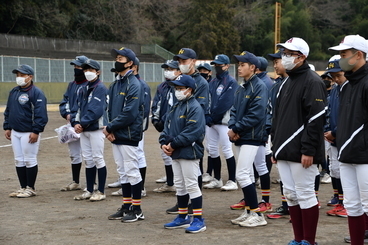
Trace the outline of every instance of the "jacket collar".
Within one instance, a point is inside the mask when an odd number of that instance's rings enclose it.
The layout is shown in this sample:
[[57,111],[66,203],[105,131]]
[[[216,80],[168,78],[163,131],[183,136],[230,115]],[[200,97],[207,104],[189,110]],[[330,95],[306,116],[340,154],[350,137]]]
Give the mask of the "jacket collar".
[[354,72],[348,71],[350,72],[345,72],[345,76],[349,81],[349,83],[354,84],[358,83],[360,81],[366,76],[367,76],[368,72],[368,64],[366,64],[364,65],[356,71]]
[[294,70],[287,70],[287,73],[290,77],[291,78],[298,76],[310,70],[310,67],[307,61],[305,61],[302,65]]

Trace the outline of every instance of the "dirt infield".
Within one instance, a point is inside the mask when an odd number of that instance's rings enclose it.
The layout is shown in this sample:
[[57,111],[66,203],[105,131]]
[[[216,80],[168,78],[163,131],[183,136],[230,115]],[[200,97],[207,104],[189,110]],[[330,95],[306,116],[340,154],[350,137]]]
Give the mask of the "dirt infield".
[[[63,124],[63,120],[56,111],[50,111],[49,116],[49,122],[42,136],[38,160],[39,164],[39,172],[36,184],[37,192],[36,197],[22,199],[18,198],[9,198],[8,194],[19,187],[14,165],[13,154],[9,141],[0,136],[1,167],[0,176],[0,244],[7,245],[25,244],[29,245],[38,244],[136,244],[266,244],[284,245],[293,238],[291,227],[288,219],[268,220],[268,226],[253,228],[244,228],[230,224],[230,220],[239,216],[241,211],[230,210],[229,205],[233,204],[241,199],[242,191],[222,192],[218,190],[203,190],[204,204],[203,211],[207,226],[207,231],[199,234],[185,234],[183,229],[167,230],[163,228],[163,224],[172,220],[175,216],[166,214],[165,210],[174,205],[176,201],[174,193],[168,193],[158,194],[151,191],[159,185],[153,181],[164,174],[164,166],[159,153],[159,147],[157,142],[158,134],[151,125],[145,136],[145,150],[148,164],[146,184],[147,196],[142,199],[142,207],[146,220],[128,224],[117,221],[111,221],[106,218],[121,206],[122,198],[109,195],[118,189],[106,189],[107,199],[100,202],[74,201],[72,197],[80,191],[62,192],[58,190],[70,181],[71,175],[67,146],[58,143],[54,129]],[[326,206],[332,192],[331,185],[321,185],[319,196],[322,204],[317,235],[317,241],[321,245],[345,244],[342,237],[347,235],[347,218],[328,217],[325,213],[330,208]],[[116,166],[112,157],[111,143],[106,140],[105,147],[105,156],[108,172],[107,183],[115,182],[117,178]],[[281,202],[278,184],[271,184],[271,201],[276,208]],[[277,179],[277,170],[274,166],[271,179]],[[226,180],[227,171],[223,163],[223,179]],[[83,170],[81,183],[86,183]]]

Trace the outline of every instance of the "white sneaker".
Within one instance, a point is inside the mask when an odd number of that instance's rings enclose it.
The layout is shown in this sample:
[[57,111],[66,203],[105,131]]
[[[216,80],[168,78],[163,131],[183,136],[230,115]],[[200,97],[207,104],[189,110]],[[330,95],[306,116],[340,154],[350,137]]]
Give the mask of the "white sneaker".
[[112,196],[122,196],[122,188],[118,189],[120,190],[111,193]]
[[325,173],[321,180],[321,183],[326,184],[328,184],[332,182],[331,178],[329,174]]
[[157,193],[170,192],[175,192],[176,190],[175,186],[169,186],[166,184],[165,184],[160,187],[154,189],[153,191]]
[[33,188],[28,187],[27,188],[23,190],[24,191],[20,193],[16,196],[19,198],[26,198],[34,196],[36,196],[36,194],[35,190],[31,189]]
[[239,223],[239,226],[246,227],[252,227],[263,226],[267,225],[267,222],[264,217],[262,213],[261,212],[259,216],[256,212],[251,211],[248,217],[245,221]]
[[239,223],[244,221],[248,218],[249,214],[248,215],[248,210],[245,210],[238,218],[231,220],[231,223],[235,225],[239,225]]
[[74,197],[74,200],[85,200],[89,199],[92,195],[92,193],[87,191],[82,194]]
[[203,188],[208,189],[221,188],[223,186],[223,182],[222,179],[218,180],[216,178],[212,178],[214,179],[209,183],[203,186]]
[[106,199],[106,195],[97,190],[98,191],[95,191],[92,195],[89,200],[92,201],[100,201]]
[[228,191],[237,190],[238,188],[238,187],[237,183],[231,180],[228,180],[225,185],[221,187],[221,190]]
[[81,189],[80,185],[73,181],[73,182],[70,183],[64,187],[61,188],[60,191],[66,191],[79,190]]
[[20,189],[9,194],[9,197],[17,197],[17,195],[23,192],[25,192],[23,191],[27,189],[25,188],[20,188]]
[[155,181],[157,183],[165,183],[167,180],[166,176],[164,176],[160,178]]
[[208,174],[209,173],[204,173],[202,176],[202,182],[205,183],[212,181],[213,177]]
[[111,188],[116,188],[121,187],[121,184],[119,180],[113,183],[108,184],[108,187]]
[[[98,189],[98,188],[97,184],[94,184],[94,190],[92,191],[97,191]],[[85,192],[89,191],[87,189],[87,187],[82,190]]]
[[148,196],[147,195],[146,189],[144,188],[141,192],[141,196],[144,197]]

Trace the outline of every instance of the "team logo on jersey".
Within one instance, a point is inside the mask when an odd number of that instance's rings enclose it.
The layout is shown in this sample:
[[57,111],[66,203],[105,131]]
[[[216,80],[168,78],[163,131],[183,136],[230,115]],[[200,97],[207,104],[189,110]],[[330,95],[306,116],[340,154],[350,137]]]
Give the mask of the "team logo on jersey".
[[221,84],[216,90],[216,93],[218,96],[221,95],[222,92],[224,88],[225,87]]
[[29,100],[29,98],[28,94],[24,93],[26,94],[21,94],[18,98],[18,102],[22,105],[26,104]]

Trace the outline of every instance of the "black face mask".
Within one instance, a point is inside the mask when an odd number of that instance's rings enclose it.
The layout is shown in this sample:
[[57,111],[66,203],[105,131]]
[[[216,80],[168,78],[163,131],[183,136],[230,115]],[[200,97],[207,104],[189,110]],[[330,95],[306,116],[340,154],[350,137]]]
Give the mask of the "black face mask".
[[211,77],[209,74],[210,73],[200,73],[201,76],[207,80]]
[[215,66],[216,75],[220,75],[225,71],[221,69],[224,67],[220,66]]
[[324,84],[325,82],[326,89],[330,88],[331,86],[331,82],[328,80],[323,80]]
[[129,68],[130,67],[125,67],[125,66],[128,62],[123,63],[119,62],[116,61],[115,64],[115,68],[116,72],[121,72]]
[[74,74],[75,80],[76,82],[80,82],[86,80],[84,73],[82,69],[79,69],[75,68],[74,70]]

